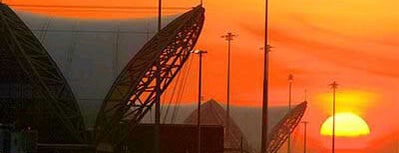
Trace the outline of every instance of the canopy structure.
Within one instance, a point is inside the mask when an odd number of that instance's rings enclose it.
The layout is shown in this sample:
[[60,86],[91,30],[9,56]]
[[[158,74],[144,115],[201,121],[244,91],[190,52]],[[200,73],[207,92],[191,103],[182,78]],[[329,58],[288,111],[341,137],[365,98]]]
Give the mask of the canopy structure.
[[[156,20],[152,19],[128,20],[90,20],[59,18],[34,15],[23,12],[16,13],[6,5],[0,4],[0,11],[1,49],[0,56],[1,69],[0,78],[1,123],[15,124],[18,129],[31,129],[39,131],[39,143],[78,144],[93,142],[87,135],[84,120],[94,127],[95,145],[99,142],[110,142],[110,146],[125,141],[125,136],[130,135],[143,116],[147,113],[154,103],[155,66],[156,61],[160,61],[161,93],[166,89],[188,58],[199,37],[204,21],[204,8],[198,6],[176,18],[172,17],[164,18],[163,22],[168,24],[159,32],[155,34]],[[126,123],[128,129],[127,133],[121,133],[118,128],[121,123]],[[83,118],[80,109],[85,113]],[[97,118],[94,126],[93,119]]]
[[[96,142],[98,150],[108,150],[112,146],[119,146],[126,138],[129,134],[133,133],[135,128],[140,122],[145,115],[152,107],[155,103],[156,89],[156,82],[159,81],[160,87],[159,94],[163,93],[175,77],[189,57],[200,35],[205,18],[204,14],[205,10],[202,6],[197,6],[190,11],[185,13],[174,20],[165,27],[143,46],[140,50],[129,62],[118,76],[105,98],[102,105],[96,121],[95,132]],[[128,128],[127,131],[122,131],[120,124],[126,124]],[[156,79],[159,73],[159,80]]]
[[13,10],[6,5],[0,3],[0,91],[1,119],[0,123],[13,124],[17,129],[34,130],[38,131],[38,139],[39,143],[83,143],[87,140],[84,133],[85,129],[84,123],[79,106],[71,89],[64,76],[51,56],[43,45],[34,35],[29,28]]
[[[75,95],[85,121],[87,129],[94,127],[95,120],[101,105],[105,96],[110,89],[113,83],[119,74],[126,65],[137,53],[157,32],[157,18],[114,20],[116,19],[103,20],[91,19],[67,18],[37,15],[25,12],[17,11],[18,16],[22,19],[54,60],[70,86]],[[164,26],[177,17],[169,16],[162,19]]]
[[267,136],[269,137],[267,142],[266,143],[261,145],[266,145],[266,152],[269,153],[277,153],[278,151],[284,143],[288,138],[289,136],[294,130],[297,126],[301,120],[306,110],[307,106],[307,102],[305,101],[298,105],[287,113],[282,120],[279,121],[278,124],[273,127],[271,133]]

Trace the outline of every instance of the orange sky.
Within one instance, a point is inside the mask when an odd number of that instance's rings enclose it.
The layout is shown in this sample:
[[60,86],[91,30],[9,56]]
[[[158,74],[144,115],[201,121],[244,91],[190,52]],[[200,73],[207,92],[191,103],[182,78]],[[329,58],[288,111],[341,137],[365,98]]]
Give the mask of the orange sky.
[[[399,107],[399,72],[396,67],[399,66],[399,14],[399,0],[338,0],[334,1],[306,0],[275,0],[270,2],[270,44],[274,47],[270,55],[271,59],[270,68],[270,93],[271,105],[283,105],[287,103],[287,94],[288,86],[287,77],[290,73],[294,74],[294,100],[298,102],[304,100],[304,88],[308,90],[309,107],[305,119],[310,121],[310,136],[314,139],[319,140],[326,139],[319,134],[319,129],[322,123],[331,113],[331,103],[327,94],[331,91],[328,84],[335,80],[340,84],[337,95],[350,98],[338,98],[337,111],[352,111],[364,118],[371,128],[371,134],[352,143],[364,144],[364,148],[372,148],[378,140],[399,131],[398,113]],[[204,58],[204,95],[206,99],[213,98],[219,101],[225,101],[226,95],[226,42],[219,37],[229,31],[240,35],[232,43],[232,52],[231,101],[233,105],[252,106],[257,106],[261,105],[263,52],[258,49],[263,45],[263,0],[214,0],[205,2],[206,14],[206,23],[197,48],[208,50],[209,54]],[[66,5],[113,6],[157,6],[157,1],[141,1],[121,0],[113,3],[103,0],[40,0],[6,0],[8,4]],[[106,12],[82,12],[74,10],[66,11],[54,10],[50,12],[46,10],[30,9],[30,11],[54,15],[85,18],[131,18],[155,16],[156,11]],[[183,101],[195,101],[197,79],[189,79],[187,91],[183,97]],[[168,7],[190,7],[196,5],[198,1],[188,0],[167,0],[164,5]],[[193,78],[197,77],[196,69],[197,57],[193,57],[193,65],[189,77]],[[167,10],[169,14],[183,11]]]

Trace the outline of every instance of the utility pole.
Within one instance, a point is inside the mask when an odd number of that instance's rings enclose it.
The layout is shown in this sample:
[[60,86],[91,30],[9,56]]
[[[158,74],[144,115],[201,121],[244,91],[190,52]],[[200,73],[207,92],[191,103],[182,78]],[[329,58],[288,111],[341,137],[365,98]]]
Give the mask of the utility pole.
[[[161,91],[161,62],[160,57],[157,57],[156,64],[156,84],[155,107],[155,124],[154,128],[155,132],[155,153],[160,153],[160,121],[161,113],[160,115]],[[162,8],[162,0],[159,0],[158,3],[158,38],[158,49],[162,50],[161,46],[159,45],[161,40],[159,33],[161,32],[161,28]]]
[[268,134],[268,81],[269,61],[269,53],[268,34],[268,0],[265,0],[265,15],[264,34],[264,71],[263,90],[262,109],[262,125],[261,144],[261,153],[266,153],[267,149],[266,146]]
[[338,86],[338,85],[335,80],[334,82],[330,84],[330,85],[333,90],[333,123],[332,127],[333,125],[332,129],[333,127],[332,136],[332,153],[335,153],[335,126],[336,122],[335,118],[336,106],[336,89]]
[[198,100],[197,123],[197,141],[198,149],[197,153],[201,153],[201,109],[202,91],[201,93],[202,87],[202,58],[203,54],[209,53],[207,51],[201,50],[194,50],[196,51],[192,51],[192,53],[200,55],[199,56],[199,72],[198,89]]
[[225,39],[228,43],[228,51],[227,72],[227,96],[226,104],[227,102],[226,117],[226,133],[224,134],[228,134],[229,133],[230,117],[230,72],[231,50],[231,42],[235,36],[236,37],[238,36],[230,32],[229,31],[226,35],[222,35],[221,38],[225,38]]
[[304,153],[306,153],[307,141],[307,127],[308,121],[302,121],[302,122],[304,125],[304,139],[303,137],[304,141]]
[[[289,98],[288,103],[289,101],[288,108],[288,114],[291,110],[292,96],[292,89],[293,79],[293,75],[291,74],[290,73],[288,77],[289,85],[289,96],[288,100]],[[288,147],[287,150],[288,153],[291,153],[291,131],[287,131],[289,132],[287,146]]]

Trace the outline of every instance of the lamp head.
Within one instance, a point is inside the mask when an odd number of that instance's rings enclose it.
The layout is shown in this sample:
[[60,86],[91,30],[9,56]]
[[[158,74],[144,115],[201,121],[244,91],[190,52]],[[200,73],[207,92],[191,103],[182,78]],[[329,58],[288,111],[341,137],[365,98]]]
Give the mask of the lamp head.
[[209,53],[207,51],[203,50],[193,50],[191,51],[189,52],[191,53],[198,54]]

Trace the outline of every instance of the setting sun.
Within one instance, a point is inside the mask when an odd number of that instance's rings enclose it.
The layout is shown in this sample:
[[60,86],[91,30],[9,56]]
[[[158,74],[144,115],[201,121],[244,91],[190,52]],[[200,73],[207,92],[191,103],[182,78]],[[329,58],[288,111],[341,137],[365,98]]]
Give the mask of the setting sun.
[[[343,137],[355,137],[368,135],[370,132],[370,130],[368,125],[362,118],[355,114],[351,113],[337,113],[336,116],[336,136]],[[332,134],[332,130],[333,118],[331,115],[322,125],[320,131],[321,135],[331,136]]]

